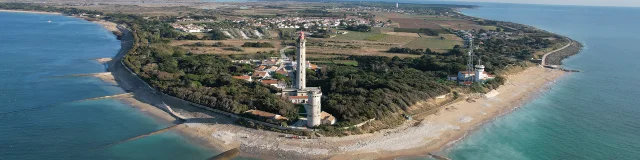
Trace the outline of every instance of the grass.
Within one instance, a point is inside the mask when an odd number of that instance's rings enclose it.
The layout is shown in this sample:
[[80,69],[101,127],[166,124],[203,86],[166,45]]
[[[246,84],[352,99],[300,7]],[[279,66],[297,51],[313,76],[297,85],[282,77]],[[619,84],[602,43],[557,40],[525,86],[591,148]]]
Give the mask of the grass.
[[325,64],[340,64],[345,65],[358,66],[358,62],[353,60],[321,60],[317,61],[312,61],[312,63],[320,65]]
[[365,40],[372,41],[378,41],[386,37],[388,35],[384,34],[378,34],[376,35],[375,35],[365,38]]
[[354,66],[358,66],[358,62],[353,60],[333,60],[333,63],[338,64],[350,65]]
[[376,33],[365,32],[347,31],[349,33],[345,34],[339,34],[334,37],[334,39],[343,40],[368,40],[370,36],[373,39],[380,39],[384,38],[384,34]]
[[441,52],[451,49],[456,45],[462,45],[462,41],[452,40],[442,40],[435,38],[418,38],[414,40],[403,46],[404,47],[406,47],[414,49],[424,49],[429,48],[436,51]]
[[483,29],[488,30],[495,30],[498,28],[495,26],[482,26]]
[[417,38],[417,34],[414,35],[416,35],[415,37],[409,36],[404,36],[392,35],[388,35],[383,38],[379,40],[377,40],[377,42],[394,43],[400,44],[400,45],[408,43],[411,41],[412,41]]

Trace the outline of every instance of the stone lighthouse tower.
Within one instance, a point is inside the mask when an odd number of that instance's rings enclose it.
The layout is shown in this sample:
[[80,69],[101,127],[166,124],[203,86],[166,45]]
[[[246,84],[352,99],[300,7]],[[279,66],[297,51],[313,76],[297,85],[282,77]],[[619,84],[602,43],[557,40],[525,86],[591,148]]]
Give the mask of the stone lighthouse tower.
[[296,77],[295,88],[301,90],[305,89],[306,87],[306,41],[304,36],[304,32],[300,32],[300,35],[297,41],[297,60]]
[[308,92],[308,104],[305,105],[305,109],[307,112],[307,125],[308,127],[312,127],[317,126],[321,124],[321,102],[322,92],[319,90],[312,90]]

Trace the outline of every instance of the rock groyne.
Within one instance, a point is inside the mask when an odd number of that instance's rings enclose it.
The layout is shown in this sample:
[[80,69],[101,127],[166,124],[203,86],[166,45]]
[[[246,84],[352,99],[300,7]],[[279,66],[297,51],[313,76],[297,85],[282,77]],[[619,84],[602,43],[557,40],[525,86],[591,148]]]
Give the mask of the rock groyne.
[[568,57],[576,54],[580,52],[583,46],[582,44],[576,41],[573,41],[569,46],[563,49],[550,54],[546,56],[544,64],[547,65],[560,65],[562,64],[562,60]]

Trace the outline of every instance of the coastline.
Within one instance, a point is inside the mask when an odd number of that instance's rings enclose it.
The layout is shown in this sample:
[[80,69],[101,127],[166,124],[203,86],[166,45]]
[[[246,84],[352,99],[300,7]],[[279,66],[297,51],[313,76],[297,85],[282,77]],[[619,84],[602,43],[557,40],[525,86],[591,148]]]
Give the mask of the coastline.
[[[389,159],[396,157],[407,157],[407,155],[425,155],[430,152],[434,152],[450,146],[470,132],[500,116],[508,113],[529,101],[541,92],[539,88],[547,85],[562,77],[565,73],[561,71],[536,67],[531,67],[517,74],[507,76],[507,83],[498,89],[499,95],[493,98],[479,99],[471,103],[464,101],[454,103],[446,106],[442,106],[436,114],[428,116],[422,120],[410,120],[398,128],[383,130],[373,133],[343,137],[322,137],[318,139],[300,140],[281,137],[282,133],[252,129],[236,125],[233,118],[195,108],[183,102],[169,100],[162,95],[155,94],[152,90],[140,87],[139,79],[132,79],[130,74],[122,71],[124,66],[119,65],[121,57],[129,51],[131,40],[122,38],[123,46],[117,55],[109,63],[109,75],[96,74],[96,77],[111,83],[108,79],[113,79],[115,83],[126,91],[135,92],[133,97],[118,98],[118,100],[138,109],[148,115],[169,123],[177,123],[175,118],[170,115],[160,104],[166,102],[181,115],[189,118],[185,125],[181,125],[174,130],[196,143],[218,151],[223,151],[240,146],[243,156],[255,157],[294,158],[318,159],[322,158],[341,159],[372,159],[376,158]],[[90,21],[100,24],[106,29],[110,31],[122,31],[122,28],[116,27],[116,30],[108,26],[118,26],[114,23],[105,21]],[[396,142],[406,142],[411,144],[400,144]],[[40,13],[27,11],[15,11],[19,12]],[[538,75],[532,79],[528,75]],[[53,14],[49,12],[40,12],[44,14]],[[525,90],[517,90],[524,86]]]
[[8,10],[0,9],[0,12],[9,12],[20,13],[24,13],[41,14],[49,14],[58,15],[62,15],[61,13],[53,12],[49,12],[35,11],[31,11],[15,10]]
[[[116,98],[121,102],[126,104],[155,119],[162,123],[179,125],[172,130],[184,137],[192,143],[212,150],[216,152],[226,151],[233,148],[226,147],[224,142],[209,138],[211,134],[204,134],[204,132],[211,132],[209,128],[197,126],[200,124],[183,123],[176,117],[168,112],[167,108],[163,108],[165,103],[172,106],[178,105],[182,106],[178,111],[186,112],[181,110],[187,108],[190,110],[199,110],[190,106],[184,102],[167,99],[161,95],[156,94],[148,87],[139,87],[148,85],[135,75],[129,73],[128,69],[121,62],[122,58],[133,47],[133,41],[131,33],[127,28],[112,22],[102,20],[98,21],[87,20],[90,22],[100,24],[103,28],[112,32],[122,34],[121,44],[121,48],[115,56],[111,58],[96,58],[95,61],[101,64],[105,64],[109,67],[107,72],[99,73],[94,74],[94,77],[98,78],[105,82],[115,85],[132,94],[132,96]],[[76,18],[86,19],[82,17],[74,16]],[[233,123],[236,121],[230,121],[227,123]],[[202,113],[207,111],[200,110]]]

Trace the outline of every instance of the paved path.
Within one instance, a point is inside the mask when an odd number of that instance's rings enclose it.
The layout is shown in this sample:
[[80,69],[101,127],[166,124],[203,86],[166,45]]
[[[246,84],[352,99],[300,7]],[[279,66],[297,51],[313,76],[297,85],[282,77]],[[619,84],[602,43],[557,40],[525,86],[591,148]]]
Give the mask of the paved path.
[[281,58],[284,59],[288,59],[288,58],[285,53],[286,49],[292,48],[296,48],[292,46],[287,46],[285,47],[280,50]]
[[544,66],[545,66],[546,61],[546,57],[551,54],[564,49],[570,46],[573,42],[572,39],[567,45],[559,49],[554,50],[554,51],[549,52],[543,55],[541,65]]
[[118,53],[108,65],[108,71],[112,72],[113,75],[118,85],[126,91],[126,92],[133,93],[133,97],[137,100],[141,102],[149,104],[159,108],[165,111],[175,118],[178,119],[185,119],[183,117],[173,111],[169,106],[174,106],[173,103],[165,102],[161,96],[159,96],[155,89],[151,87],[141,79],[134,73],[130,72],[123,64],[122,60],[127,53],[132,47],[134,42],[133,37],[131,32],[124,28],[118,27],[123,33],[122,39],[121,49]]

